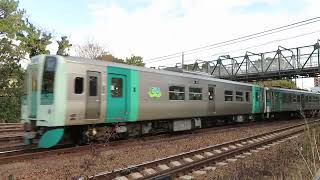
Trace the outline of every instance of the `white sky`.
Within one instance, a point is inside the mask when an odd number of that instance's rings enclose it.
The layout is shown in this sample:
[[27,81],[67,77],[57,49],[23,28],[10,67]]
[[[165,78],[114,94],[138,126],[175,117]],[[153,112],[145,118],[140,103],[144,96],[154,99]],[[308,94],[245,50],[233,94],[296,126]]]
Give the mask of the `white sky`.
[[[143,56],[148,66],[171,65],[181,61],[181,57],[160,62],[150,63],[146,60],[156,57],[166,55],[223,41],[281,26],[318,16],[320,12],[320,0],[306,0],[302,1],[296,0],[219,0],[143,0],[129,1],[132,3],[110,0],[106,1],[98,0],[87,0],[88,16],[90,16],[90,24],[83,24],[82,27],[73,27],[66,24],[63,28],[58,29],[59,33],[65,34],[69,36],[73,44],[80,44],[84,42],[89,38],[93,38],[101,44],[105,46],[108,51],[114,55],[122,58],[127,57],[133,54]],[[244,55],[246,50],[257,52],[276,50],[278,45],[286,47],[294,47],[314,44],[320,37],[320,23],[317,23],[299,28],[265,37],[252,40],[241,43],[214,49],[191,55],[185,57],[186,60],[192,60],[197,58],[211,60],[218,58],[217,57],[207,58],[211,55],[226,52],[232,56]],[[310,32],[316,32],[310,35],[274,43],[255,48],[245,49],[248,47],[279,39],[283,39]],[[308,88],[313,87],[313,79],[303,79],[303,88]],[[302,80],[298,80],[298,86],[302,88]],[[56,49],[55,43],[49,49]],[[139,6],[132,5],[135,1]],[[233,51],[238,49],[244,49],[239,51]]]

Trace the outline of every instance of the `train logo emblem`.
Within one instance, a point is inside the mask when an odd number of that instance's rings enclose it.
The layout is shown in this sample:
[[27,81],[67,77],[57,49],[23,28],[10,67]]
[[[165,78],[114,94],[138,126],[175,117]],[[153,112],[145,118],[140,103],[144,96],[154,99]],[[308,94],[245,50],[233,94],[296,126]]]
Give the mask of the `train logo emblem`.
[[149,97],[154,98],[160,98],[162,95],[161,91],[159,87],[151,87],[148,92]]

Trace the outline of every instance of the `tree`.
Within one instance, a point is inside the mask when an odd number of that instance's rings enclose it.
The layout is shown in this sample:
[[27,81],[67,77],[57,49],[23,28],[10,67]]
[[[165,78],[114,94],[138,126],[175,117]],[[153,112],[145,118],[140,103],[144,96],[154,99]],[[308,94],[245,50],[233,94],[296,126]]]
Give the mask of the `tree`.
[[29,55],[30,58],[37,55],[42,54],[50,54],[50,51],[46,49],[48,45],[50,45],[52,42],[52,37],[51,33],[45,32],[38,29],[32,24],[27,19],[26,22],[25,27],[26,25],[26,31],[23,32],[18,34],[18,40],[22,41],[21,42],[20,46],[21,46],[26,50]]
[[110,54],[105,53],[105,54],[102,55],[97,57],[98,60],[100,60],[112,62],[121,63],[125,63],[125,61],[123,59],[117,58]]
[[270,81],[264,81],[258,82],[256,83],[262,86],[269,87],[277,87],[284,88],[295,89],[297,88],[295,83],[293,81],[289,80],[274,80]]
[[145,62],[144,64],[143,59],[141,56],[137,56],[133,55],[129,58],[126,58],[126,64],[138,66],[145,66]]
[[24,11],[18,9],[18,2],[13,0],[1,0],[0,3],[0,75],[0,121],[15,121],[19,119],[20,115],[20,98],[22,94],[21,90],[20,90],[23,83],[24,71],[21,67],[19,63],[21,59],[23,59],[26,54],[25,48],[24,50],[22,46],[20,46],[16,35],[20,34],[25,33],[27,28],[23,19]]
[[60,42],[59,40],[57,41],[58,45],[58,49],[56,54],[59,55],[64,56],[68,56],[68,53],[69,49],[72,45],[67,38],[67,36],[62,36]]
[[91,59],[96,59],[100,56],[104,55],[106,51],[105,52],[105,48],[98,43],[93,40],[88,39],[86,43],[83,45],[78,45],[76,48],[76,50],[77,56],[82,57],[88,58]]

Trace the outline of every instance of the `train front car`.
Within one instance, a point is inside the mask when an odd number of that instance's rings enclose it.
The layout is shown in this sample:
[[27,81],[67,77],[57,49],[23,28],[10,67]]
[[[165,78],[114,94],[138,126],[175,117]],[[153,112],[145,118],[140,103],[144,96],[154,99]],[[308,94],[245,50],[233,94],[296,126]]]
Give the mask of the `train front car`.
[[64,77],[65,75],[64,59],[58,56],[50,56],[40,55],[32,58],[31,62],[28,66],[25,79],[25,94],[22,99],[21,119],[24,124],[24,140],[25,144],[38,143],[38,146],[44,148],[49,148],[56,145],[62,138],[64,133],[65,103],[66,96],[65,89],[66,81]]

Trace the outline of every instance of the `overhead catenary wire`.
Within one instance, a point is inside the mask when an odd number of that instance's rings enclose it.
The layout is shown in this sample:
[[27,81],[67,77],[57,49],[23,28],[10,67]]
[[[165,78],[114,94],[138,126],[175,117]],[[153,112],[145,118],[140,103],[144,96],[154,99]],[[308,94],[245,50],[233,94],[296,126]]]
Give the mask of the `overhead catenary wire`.
[[198,51],[209,50],[215,48],[224,46],[249,40],[253,39],[272,34],[276,33],[295,28],[299,27],[318,22],[320,21],[320,17],[317,17],[313,18],[301,21],[287,25],[271,29],[256,33],[248,35],[233,39],[213,44],[197,48],[179,52],[177,53],[172,54],[159,57],[153,58],[146,60],[147,63],[150,63],[162,61],[173,58],[180,57],[182,52],[186,53],[185,54],[185,55],[194,54],[191,52]]
[[[297,38],[307,36],[312,34],[319,33],[320,31],[320,30],[315,30],[317,31],[308,32],[310,33],[305,33],[293,36],[286,38],[278,39],[266,42],[256,45],[250,46],[243,48],[233,50],[224,52],[217,53],[209,56],[203,57],[203,59],[212,57],[216,56],[229,54],[233,52],[235,52],[247,50],[253,48],[264,46],[270,44],[279,42],[283,41]],[[189,60],[185,60],[185,62],[189,62],[197,60],[195,59],[187,59]]]

